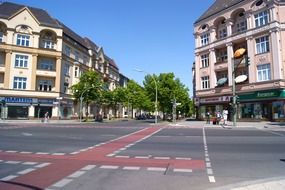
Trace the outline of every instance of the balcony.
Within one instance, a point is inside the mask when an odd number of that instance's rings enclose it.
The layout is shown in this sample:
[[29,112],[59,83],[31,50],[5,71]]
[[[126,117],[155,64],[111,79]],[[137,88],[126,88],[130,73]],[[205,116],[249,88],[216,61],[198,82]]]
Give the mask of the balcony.
[[37,70],[36,73],[37,76],[52,77],[56,77],[56,71],[54,70]]
[[215,65],[215,71],[229,70],[228,69],[228,63],[224,61],[222,62],[216,62]]

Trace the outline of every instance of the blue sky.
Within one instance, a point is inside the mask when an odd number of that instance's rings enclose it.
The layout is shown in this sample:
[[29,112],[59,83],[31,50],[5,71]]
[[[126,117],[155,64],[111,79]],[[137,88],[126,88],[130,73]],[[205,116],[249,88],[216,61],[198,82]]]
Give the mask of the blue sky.
[[109,57],[113,58],[119,67],[121,73],[141,84],[144,79],[144,74],[132,70],[136,67],[149,73],[153,73],[157,74],[161,73],[172,72],[190,89],[190,94],[192,94],[192,74],[191,70],[194,59],[194,48],[193,25],[195,21],[215,0],[203,0],[199,1],[185,0],[80,0],[43,0],[8,0],[12,2],[44,9],[53,17],[58,19],[77,33],[82,36],[86,36],[93,40],[96,44],[103,47],[105,52]]

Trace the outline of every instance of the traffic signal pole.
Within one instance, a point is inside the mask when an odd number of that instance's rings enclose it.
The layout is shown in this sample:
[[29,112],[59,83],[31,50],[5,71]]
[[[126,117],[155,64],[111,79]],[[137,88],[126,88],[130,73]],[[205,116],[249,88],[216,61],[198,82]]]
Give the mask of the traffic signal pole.
[[232,61],[232,65],[231,63],[232,67],[232,86],[233,100],[232,104],[233,110],[233,127],[236,127],[237,115],[237,111],[236,96],[236,91],[235,76],[235,62],[233,58]]

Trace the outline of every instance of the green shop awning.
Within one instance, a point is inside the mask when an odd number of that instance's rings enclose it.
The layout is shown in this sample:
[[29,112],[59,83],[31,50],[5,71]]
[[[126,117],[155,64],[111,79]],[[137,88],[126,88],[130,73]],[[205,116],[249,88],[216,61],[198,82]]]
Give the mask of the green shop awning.
[[249,93],[243,94],[238,94],[239,99],[240,101],[255,100],[259,100],[274,99],[285,98],[285,89],[278,89],[274,90],[258,91],[257,91]]

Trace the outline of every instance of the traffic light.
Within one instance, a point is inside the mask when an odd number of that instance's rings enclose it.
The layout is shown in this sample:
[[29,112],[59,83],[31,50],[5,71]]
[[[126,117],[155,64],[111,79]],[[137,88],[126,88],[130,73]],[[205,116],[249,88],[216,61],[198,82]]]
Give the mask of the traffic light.
[[236,104],[239,104],[240,103],[240,99],[239,96],[236,96]]
[[246,54],[245,61],[245,65],[248,67],[250,64],[250,57],[247,55]]

